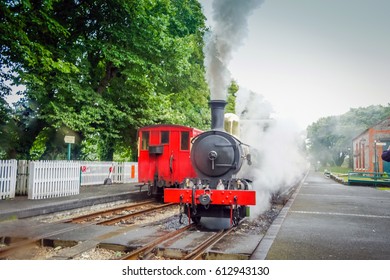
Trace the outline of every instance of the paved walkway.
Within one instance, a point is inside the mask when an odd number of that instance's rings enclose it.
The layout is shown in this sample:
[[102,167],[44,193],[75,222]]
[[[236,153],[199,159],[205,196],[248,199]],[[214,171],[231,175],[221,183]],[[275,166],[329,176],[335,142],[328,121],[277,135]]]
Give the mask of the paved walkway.
[[280,260],[318,260],[322,259],[329,260],[335,259],[354,260],[362,259],[366,260],[375,259],[390,260],[390,192],[371,187],[349,186],[339,184],[320,173],[311,172],[307,177],[294,196],[294,200],[290,201],[288,206],[273,224],[258,249],[257,259]]

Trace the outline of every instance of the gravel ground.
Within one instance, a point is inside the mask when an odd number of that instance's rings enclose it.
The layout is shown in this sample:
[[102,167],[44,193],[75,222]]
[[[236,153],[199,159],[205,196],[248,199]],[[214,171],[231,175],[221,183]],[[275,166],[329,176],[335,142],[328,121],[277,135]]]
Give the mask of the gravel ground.
[[127,204],[129,205],[136,204],[135,202],[128,200],[120,200],[122,201],[111,202],[113,203],[99,204],[95,205],[71,210],[64,211],[56,213],[52,213],[47,215],[42,215],[35,217],[30,218],[30,219],[35,220],[46,223],[50,223],[60,221],[66,219],[73,218],[78,216],[87,214],[91,213],[95,211],[109,209],[122,205]]

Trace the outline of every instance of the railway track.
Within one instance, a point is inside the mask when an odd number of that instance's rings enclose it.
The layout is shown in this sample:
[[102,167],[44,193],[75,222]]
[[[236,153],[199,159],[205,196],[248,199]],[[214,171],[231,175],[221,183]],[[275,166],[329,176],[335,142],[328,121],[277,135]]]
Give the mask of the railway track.
[[[161,204],[156,206],[154,201],[147,201],[127,206],[122,206],[107,210],[97,211],[93,213],[88,214],[79,216],[74,218],[64,220],[61,222],[68,223],[90,223],[96,225],[112,225],[117,224],[141,215],[156,211],[162,209],[167,208],[176,204],[174,203]],[[145,209],[136,210],[140,207],[145,207]]]
[[227,230],[221,230],[213,235],[209,238],[205,240],[189,253],[182,258],[184,260],[197,260],[202,259],[202,255],[205,251],[208,248],[215,244],[223,238],[231,233],[235,228],[231,228]]
[[[39,229],[41,233],[21,240],[11,239],[4,243],[4,236],[0,236],[0,255],[0,259],[4,259],[21,249],[25,250],[30,247],[47,246],[41,248],[53,248],[61,246],[60,251],[48,255],[47,259],[76,259],[85,252],[93,250],[107,250],[112,251],[111,256],[103,259],[202,259],[214,258],[215,250],[230,241],[233,246],[237,239],[236,232],[254,235],[261,235],[260,231],[253,232],[253,224],[248,225],[244,231],[245,225],[227,230],[216,232],[208,232],[201,237],[196,237],[196,233],[203,234],[202,230],[192,225],[184,227],[177,225],[165,228],[165,223],[171,223],[166,221],[158,222],[154,219],[154,224],[161,224],[161,229],[157,227],[160,232],[154,236],[146,229],[143,242],[128,243],[131,239],[122,244],[116,242],[112,248],[106,240],[116,236],[127,235],[133,231],[137,232],[140,227],[137,221],[131,220],[135,217],[158,211],[167,207],[171,207],[171,204],[158,205],[153,201],[145,201],[135,204],[123,205],[93,212],[75,217],[58,220],[56,222],[32,224],[32,228],[46,227]],[[89,233],[88,227],[95,227],[101,225],[116,225],[107,230],[99,231],[99,235],[90,235],[78,242],[66,243],[61,244],[61,238],[54,237],[69,232],[80,230]],[[169,244],[178,244],[189,236],[198,241],[187,247],[169,247]],[[280,208],[290,196],[283,195],[281,199],[274,199],[273,203]],[[280,210],[272,211],[269,216],[263,217],[267,221],[271,221]],[[49,227],[60,224],[67,225],[65,229],[60,226],[54,230]],[[142,236],[142,233],[136,233],[132,238]],[[140,228],[149,228],[149,224],[145,224]]]
[[[120,206],[109,209],[96,211],[88,214],[78,216],[73,218],[65,219],[55,222],[47,224],[39,224],[33,225],[33,228],[44,227],[48,227],[48,232],[30,237],[14,242],[10,241],[8,245],[0,248],[0,259],[3,259],[19,250],[23,250],[38,243],[42,243],[42,241],[56,235],[95,225],[109,225],[121,223],[125,225],[124,221],[134,218],[134,217],[149,213],[166,208],[170,207],[174,204],[164,204],[155,206],[156,202],[148,200],[140,203],[123,206]],[[50,226],[63,223],[71,223],[76,225],[58,230],[50,229]],[[113,235],[122,233],[125,230],[119,230],[110,234]],[[144,209],[137,210],[135,209],[142,207]],[[131,210],[134,212],[126,213]],[[122,215],[121,212],[127,212]],[[100,219],[95,220],[98,216]]]
[[[155,258],[153,251],[159,245],[165,242],[169,241],[173,239],[180,239],[182,234],[192,230],[196,227],[194,223],[186,226],[154,240],[151,242],[139,248],[134,250],[119,258],[121,260],[135,260],[139,259],[148,260]],[[197,260],[202,259],[202,256],[207,249],[235,230],[235,228],[231,228],[226,230],[221,230],[212,234],[210,237],[204,240],[193,249],[182,257],[179,259],[186,260]]]
[[121,206],[119,206],[108,209],[95,211],[94,212],[67,219],[62,220],[59,222],[70,223],[82,223],[88,220],[92,220],[96,218],[100,218],[101,216],[105,216],[114,215],[115,213],[119,213],[123,211],[130,211],[139,207],[150,205],[151,205],[155,202],[152,200],[149,200],[138,203]]
[[178,236],[184,232],[189,230],[195,227],[194,223],[184,227],[170,233],[154,240],[147,244],[139,248],[128,253],[119,259],[122,260],[128,260],[143,259],[147,259],[147,257],[146,257],[157,245],[162,243],[170,239]]

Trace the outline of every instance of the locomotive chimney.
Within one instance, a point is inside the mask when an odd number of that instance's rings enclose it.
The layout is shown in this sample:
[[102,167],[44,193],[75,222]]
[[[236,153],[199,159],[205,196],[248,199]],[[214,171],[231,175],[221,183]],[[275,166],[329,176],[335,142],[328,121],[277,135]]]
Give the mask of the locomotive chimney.
[[209,103],[211,110],[211,129],[214,130],[224,131],[224,110],[227,103],[226,101],[222,100],[211,100]]

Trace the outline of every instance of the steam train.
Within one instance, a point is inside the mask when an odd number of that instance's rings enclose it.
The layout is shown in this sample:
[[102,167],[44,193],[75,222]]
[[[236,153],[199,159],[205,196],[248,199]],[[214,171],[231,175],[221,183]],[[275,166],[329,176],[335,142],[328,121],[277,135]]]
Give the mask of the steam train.
[[195,223],[199,223],[202,217],[229,218],[231,227],[237,225],[241,219],[248,215],[248,205],[256,205],[256,193],[251,188],[250,181],[243,178],[238,178],[237,175],[245,161],[250,165],[250,155],[248,151],[248,146],[243,143],[236,137],[224,130],[224,109],[227,103],[222,100],[211,100],[210,104],[211,110],[211,130],[204,132],[194,128],[175,125],[157,125],[145,127],[139,130],[139,150],[138,171],[139,181],[148,185],[150,195],[161,195],[166,203],[171,202],[180,204],[182,213]]

